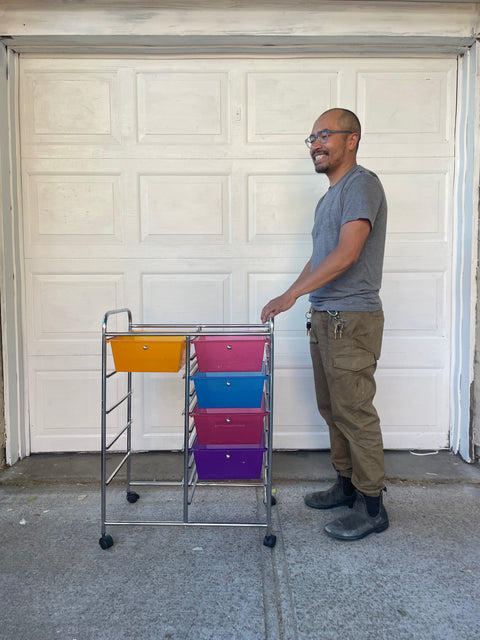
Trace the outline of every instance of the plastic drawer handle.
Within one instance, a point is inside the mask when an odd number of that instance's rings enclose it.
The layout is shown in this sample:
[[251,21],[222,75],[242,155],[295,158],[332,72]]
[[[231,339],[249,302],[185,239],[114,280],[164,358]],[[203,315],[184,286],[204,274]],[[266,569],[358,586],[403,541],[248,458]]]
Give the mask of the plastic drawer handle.
[[229,459],[230,459],[231,455],[230,457],[230,454],[226,454],[226,458]]
[[226,422],[229,423],[231,422],[231,419],[230,418],[226,418]]
[[232,348],[232,345],[229,344],[225,347],[229,350],[233,349]]
[[143,350],[148,350],[148,346],[146,345],[144,345],[143,348]]
[[227,387],[230,387],[231,386],[231,382],[229,381],[227,381],[226,384]]

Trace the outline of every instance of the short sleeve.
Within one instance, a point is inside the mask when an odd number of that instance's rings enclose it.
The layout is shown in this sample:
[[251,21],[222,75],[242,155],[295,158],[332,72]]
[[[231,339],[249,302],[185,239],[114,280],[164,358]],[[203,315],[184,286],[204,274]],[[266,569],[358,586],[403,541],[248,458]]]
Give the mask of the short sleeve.
[[375,174],[368,172],[361,172],[353,176],[344,186],[342,193],[342,217],[341,224],[356,220],[363,219],[369,220],[373,228],[378,213],[385,198],[384,192],[381,184],[378,178]]

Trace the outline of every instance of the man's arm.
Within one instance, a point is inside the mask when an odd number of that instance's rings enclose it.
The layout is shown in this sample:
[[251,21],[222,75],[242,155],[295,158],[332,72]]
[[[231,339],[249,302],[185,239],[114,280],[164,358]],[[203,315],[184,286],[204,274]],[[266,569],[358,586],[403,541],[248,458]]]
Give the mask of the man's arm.
[[297,279],[282,295],[271,300],[263,309],[261,313],[262,322],[265,322],[271,318],[291,308],[299,297],[324,286],[338,277],[356,263],[371,229],[371,223],[366,219],[360,219],[346,223],[341,227],[338,244],[335,248],[314,270],[310,271],[311,259],[306,265]]

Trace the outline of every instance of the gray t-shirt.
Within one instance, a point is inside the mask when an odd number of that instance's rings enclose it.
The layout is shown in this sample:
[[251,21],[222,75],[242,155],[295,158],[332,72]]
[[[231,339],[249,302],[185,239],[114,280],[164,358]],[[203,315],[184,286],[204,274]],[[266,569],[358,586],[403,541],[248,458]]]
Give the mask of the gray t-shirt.
[[316,208],[314,226],[312,231],[313,247],[311,270],[319,265],[332,250],[337,246],[341,227],[348,222],[360,219],[368,219],[371,224],[371,231],[356,263],[340,276],[325,286],[312,292],[309,297],[312,307],[318,311],[375,311],[382,308],[379,292],[381,286],[387,217],[387,206],[384,191],[379,178],[372,172],[356,164],[320,200]]

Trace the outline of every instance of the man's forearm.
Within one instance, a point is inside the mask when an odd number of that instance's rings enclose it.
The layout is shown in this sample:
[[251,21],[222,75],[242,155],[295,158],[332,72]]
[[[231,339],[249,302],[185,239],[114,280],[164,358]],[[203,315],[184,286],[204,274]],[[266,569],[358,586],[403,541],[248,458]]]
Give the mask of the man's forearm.
[[352,261],[335,250],[330,254],[312,271],[308,270],[306,273],[302,272],[301,276],[291,285],[290,290],[293,295],[297,298],[323,287],[331,282],[340,276],[352,266]]

